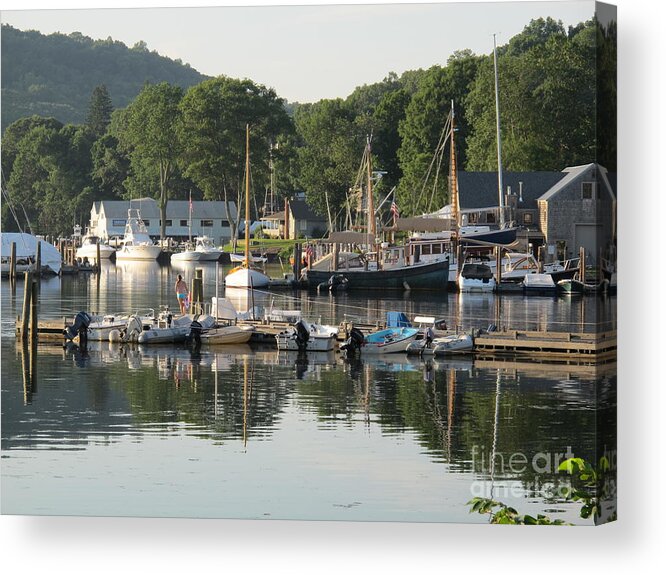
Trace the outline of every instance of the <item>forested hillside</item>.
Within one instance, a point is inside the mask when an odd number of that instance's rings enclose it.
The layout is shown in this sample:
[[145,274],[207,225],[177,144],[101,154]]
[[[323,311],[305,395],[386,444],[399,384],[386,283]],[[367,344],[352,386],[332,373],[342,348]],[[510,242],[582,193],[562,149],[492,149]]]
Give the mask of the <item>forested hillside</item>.
[[[368,138],[372,140],[372,167],[383,176],[372,186],[378,200],[392,196],[403,215],[419,215],[444,206],[450,199],[447,179],[449,158],[440,145],[444,126],[455,102],[457,169],[491,171],[497,170],[493,53],[478,55],[462,48],[441,65],[386,76],[382,82],[360,86],[344,98],[289,105],[271,87],[223,76],[202,80],[196,72],[137,47],[129,50],[121,45],[60,36],[55,39],[72,50],[77,42],[86,46],[87,58],[59,57],[58,81],[46,81],[48,65],[34,61],[45,38],[37,33],[3,32],[3,88],[22,85],[25,92],[35,94],[30,106],[41,100],[37,95],[72,88],[69,84],[86,76],[86,89],[78,88],[75,119],[66,119],[64,107],[74,108],[71,101],[50,99],[52,108],[21,118],[5,128],[2,140],[3,201],[1,222],[5,231],[29,224],[37,233],[64,234],[76,223],[86,225],[93,200],[155,196],[164,210],[169,199],[202,198],[238,202],[243,190],[246,123],[251,125],[252,184],[258,205],[272,183],[280,200],[303,190],[311,207],[328,219],[331,230],[344,227],[347,211],[360,209],[360,203],[348,201]],[[553,19],[536,19],[498,49],[499,91],[505,171],[561,171],[564,167],[597,162],[612,172],[616,170],[616,28],[591,21],[567,28]],[[34,71],[5,80],[17,66],[4,66],[4,58],[11,58],[4,44],[26,40],[25,57]],[[159,77],[159,71],[190,74],[189,81]],[[102,62],[98,54],[118,54]],[[3,119],[8,103],[3,90]],[[427,174],[438,173],[438,179],[427,181]]]
[[166,82],[186,88],[206,78],[188,65],[159,55],[140,43],[131,48],[110,38],[103,40],[94,40],[78,33],[44,35],[35,31],[21,31],[3,24],[1,32],[2,56],[1,62],[2,84],[2,130],[19,118],[34,115],[57,118],[60,122],[79,124],[84,122],[93,89],[100,84],[106,85],[115,108],[125,107],[138,94],[145,83]]

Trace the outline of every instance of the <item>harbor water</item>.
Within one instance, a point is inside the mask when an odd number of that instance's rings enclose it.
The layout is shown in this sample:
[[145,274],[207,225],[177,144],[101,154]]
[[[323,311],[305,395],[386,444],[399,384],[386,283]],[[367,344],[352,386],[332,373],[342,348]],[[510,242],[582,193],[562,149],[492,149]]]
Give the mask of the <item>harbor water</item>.
[[[13,333],[23,300],[22,280],[13,292],[8,281],[2,280],[2,513],[16,514],[447,522],[488,522],[488,516],[469,513],[468,501],[475,496],[491,497],[532,515],[543,514],[575,524],[591,524],[591,519],[580,519],[580,503],[567,501],[562,494],[570,479],[557,471],[558,462],[573,455],[593,461],[604,449],[599,437],[600,424],[614,413],[616,392],[615,365],[548,364],[512,359],[481,361],[469,357],[429,360],[398,355],[350,361],[337,352],[300,355],[263,346],[221,346],[192,350],[183,345],[131,346],[92,341],[87,351],[57,342],[39,344],[33,358]],[[305,318],[332,324],[345,320],[367,323],[381,322],[388,310],[447,319],[449,327],[467,331],[493,325],[515,329],[587,332],[616,329],[615,297],[552,298],[420,292],[319,294],[302,291],[224,293],[222,282],[226,269],[215,264],[184,264],[177,268],[150,262],[106,263],[99,274],[82,274],[42,280],[39,299],[39,319],[71,318],[80,310],[103,313],[126,313],[177,305],[173,286],[179,272],[189,281],[198,267],[203,270],[205,298],[227,295],[239,309],[257,307],[301,310]],[[278,277],[283,271],[277,266],[268,272]],[[615,435],[606,437],[611,450]]]

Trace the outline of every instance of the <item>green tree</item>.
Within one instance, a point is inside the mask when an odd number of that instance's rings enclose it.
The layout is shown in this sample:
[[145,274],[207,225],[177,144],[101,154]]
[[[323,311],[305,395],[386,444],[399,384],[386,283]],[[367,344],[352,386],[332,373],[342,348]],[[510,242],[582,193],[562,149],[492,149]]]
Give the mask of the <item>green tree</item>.
[[365,131],[356,124],[354,114],[341,99],[323,101],[299,107],[295,117],[296,128],[303,144],[298,150],[299,180],[301,186],[305,191],[307,200],[314,210],[323,215],[330,213],[330,219],[339,221],[346,203],[348,192],[358,171],[365,143]]
[[[398,152],[399,165],[403,175],[398,187],[398,199],[402,212],[409,214],[418,214],[441,207],[448,199],[447,177],[449,169],[448,153],[442,153],[442,161],[433,163],[453,101],[456,108],[456,148],[458,156],[458,166],[464,165],[466,154],[466,142],[469,131],[466,111],[463,103],[476,76],[480,59],[467,50],[454,54],[448,61],[446,67],[434,66],[424,75],[418,89],[407,106],[405,118],[399,125],[401,146]],[[434,178],[438,170],[438,178]]]
[[246,125],[250,126],[251,183],[254,190],[264,190],[269,178],[269,153],[272,142],[276,142],[280,134],[289,134],[292,129],[292,123],[283,106],[284,101],[271,89],[248,80],[239,80],[221,76],[190,88],[183,98],[181,106],[182,120],[179,133],[183,144],[182,164],[185,176],[191,179],[203,192],[205,198],[211,200],[224,200],[232,230],[232,237],[237,238],[237,222],[232,219],[231,202],[241,203],[243,199],[246,145],[245,133]]
[[107,89],[106,85],[102,84],[94,88],[91,98],[86,119],[86,124],[97,138],[101,137],[105,132],[110,122],[113,109],[111,98]]
[[156,181],[157,195],[161,221],[160,234],[162,240],[166,235],[166,210],[181,150],[179,126],[181,119],[180,103],[183,96],[182,88],[165,83],[147,85],[127,109],[126,128],[120,131],[120,142],[128,150],[131,161],[132,174],[129,179],[150,194],[151,188],[150,183]]

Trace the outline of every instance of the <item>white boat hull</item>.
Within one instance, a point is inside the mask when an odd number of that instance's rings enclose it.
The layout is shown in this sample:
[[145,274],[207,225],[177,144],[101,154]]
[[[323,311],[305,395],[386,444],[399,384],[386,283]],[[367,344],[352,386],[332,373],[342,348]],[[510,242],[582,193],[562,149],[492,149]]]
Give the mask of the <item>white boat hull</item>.
[[[78,248],[75,255],[78,260],[78,258],[82,259],[87,258],[91,261],[97,259],[97,250],[96,246],[92,245],[86,245]],[[116,250],[110,246],[106,245],[100,245],[100,259],[110,259],[116,252]]]
[[299,345],[295,331],[289,330],[276,335],[276,338],[278,350],[291,351],[330,351],[334,349],[336,344],[336,338],[334,334],[322,335],[311,335],[302,348]]
[[225,278],[225,285],[230,287],[253,288],[262,288],[267,287],[270,283],[270,278],[261,272],[250,268],[239,267],[231,271]]
[[222,326],[224,327],[214,328],[207,331],[201,335],[201,340],[202,344],[213,345],[223,345],[247,343],[250,339],[254,330],[254,326]]
[[116,260],[156,260],[162,251],[160,246],[154,245],[137,245],[133,246],[125,246],[119,249],[116,253]]

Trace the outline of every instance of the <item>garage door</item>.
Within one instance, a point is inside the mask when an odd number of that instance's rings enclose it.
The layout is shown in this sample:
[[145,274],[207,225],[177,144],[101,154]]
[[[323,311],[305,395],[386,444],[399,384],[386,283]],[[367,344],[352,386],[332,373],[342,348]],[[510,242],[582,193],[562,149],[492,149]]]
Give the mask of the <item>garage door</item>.
[[596,265],[598,257],[602,227],[598,225],[582,224],[575,224],[575,248],[577,253],[581,246],[585,248],[586,256],[586,263],[592,265]]

